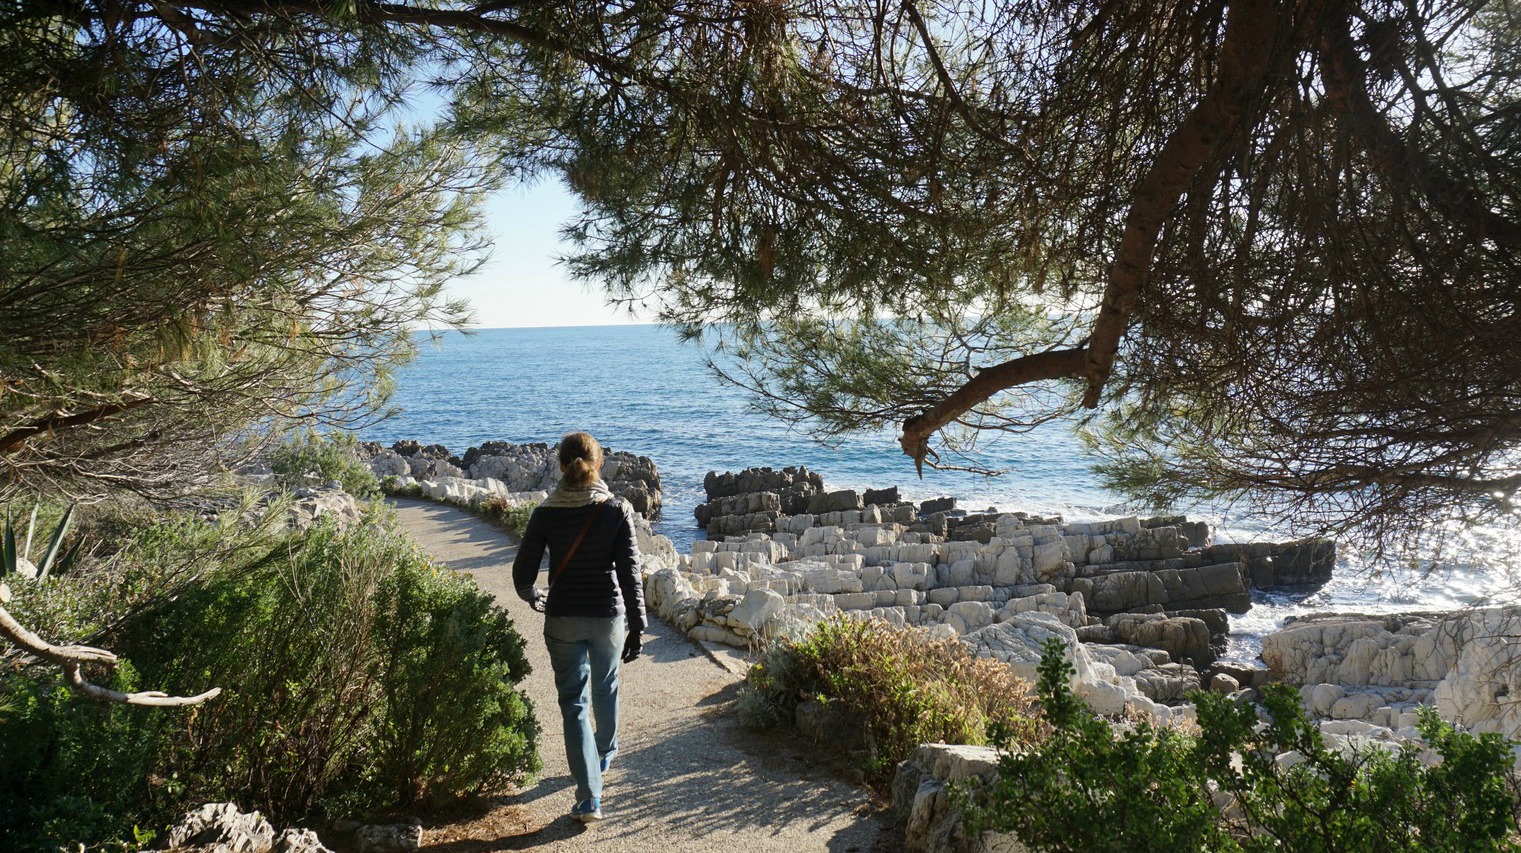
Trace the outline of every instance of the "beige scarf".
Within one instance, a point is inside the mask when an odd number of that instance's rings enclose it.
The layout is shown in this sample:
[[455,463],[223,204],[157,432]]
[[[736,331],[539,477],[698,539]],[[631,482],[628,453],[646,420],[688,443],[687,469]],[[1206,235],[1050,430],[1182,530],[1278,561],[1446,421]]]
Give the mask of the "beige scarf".
[[579,507],[611,500],[615,497],[605,483],[598,477],[585,487],[569,487],[563,479],[540,505],[544,507]]

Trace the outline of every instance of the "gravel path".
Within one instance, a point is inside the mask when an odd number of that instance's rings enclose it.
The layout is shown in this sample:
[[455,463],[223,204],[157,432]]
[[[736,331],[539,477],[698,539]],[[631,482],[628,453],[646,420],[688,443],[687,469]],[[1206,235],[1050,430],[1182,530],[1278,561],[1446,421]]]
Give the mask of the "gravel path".
[[656,619],[646,633],[644,657],[622,669],[620,752],[605,782],[604,820],[586,827],[568,817],[574,785],[567,768],[549,664],[540,632],[542,621],[511,589],[510,567],[517,548],[507,535],[460,509],[424,501],[394,500],[401,524],[434,558],[470,575],[505,606],[526,638],[533,671],[524,684],[542,726],[540,742],[545,768],[534,786],[499,799],[489,814],[430,828],[423,848],[444,853],[481,853],[498,850],[673,852],[727,850],[788,852],[892,850],[893,844],[867,790],[842,781],[840,770],[814,746],[779,733],[753,734],[741,726],[732,708],[746,664],[733,649],[703,647]]

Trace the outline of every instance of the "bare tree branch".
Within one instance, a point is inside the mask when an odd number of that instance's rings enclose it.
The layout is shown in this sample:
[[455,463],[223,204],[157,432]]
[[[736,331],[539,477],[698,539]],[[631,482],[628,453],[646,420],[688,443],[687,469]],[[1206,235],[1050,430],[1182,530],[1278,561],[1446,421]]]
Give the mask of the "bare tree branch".
[[[107,650],[81,645],[57,646],[47,642],[16,620],[4,606],[0,604],[0,635],[43,660],[59,665],[63,670],[70,686],[81,695],[95,701],[162,707],[176,707],[198,705],[218,696],[222,688],[214,688],[198,695],[186,697],[173,696],[157,691],[126,693],[97,685],[86,680],[82,673],[82,665],[87,663],[114,666],[119,660],[115,654]],[[8,599],[9,590],[0,584],[0,592],[8,593],[0,598]]]
[[31,424],[15,429],[0,437],[0,454],[6,454],[15,451],[27,440],[37,435],[61,429],[89,424],[152,403],[152,398],[139,398],[106,404],[82,411],[67,414],[59,413],[39,419]]
[[1088,357],[1088,346],[1034,354],[985,368],[937,405],[904,422],[900,444],[905,454],[913,458],[920,473],[929,450],[929,438],[941,428],[953,422],[960,416],[999,392],[1020,385],[1051,379],[1080,376]]

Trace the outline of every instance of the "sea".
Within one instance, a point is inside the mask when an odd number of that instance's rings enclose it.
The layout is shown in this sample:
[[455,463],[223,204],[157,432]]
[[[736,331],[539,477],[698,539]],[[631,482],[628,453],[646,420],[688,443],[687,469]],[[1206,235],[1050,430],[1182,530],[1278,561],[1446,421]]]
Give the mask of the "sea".
[[[920,477],[890,431],[858,434],[827,444],[756,409],[748,392],[724,383],[710,370],[703,345],[680,340],[672,329],[656,325],[605,326],[448,331],[422,343],[419,358],[399,370],[393,403],[400,412],[361,430],[359,438],[389,445],[403,438],[444,445],[456,455],[490,440],[555,443],[565,432],[590,431],[606,448],[651,457],[658,467],[664,491],[664,510],[654,527],[685,553],[702,534],[692,512],[704,499],[704,475],[753,467],[804,466],[822,475],[826,490],[898,487],[907,500],[954,496],[962,510],[1020,511],[1072,521],[1178,512],[1213,524],[1216,541],[1282,540],[1291,536],[1290,524],[1209,507],[1136,508],[1102,486],[1070,423],[1048,423],[1028,433],[990,435],[981,443],[976,461],[1001,475],[927,470]],[[1322,587],[1258,592],[1251,612],[1233,618],[1228,658],[1256,658],[1263,635],[1297,614],[1328,611],[1382,613],[1455,609],[1488,601],[1500,587],[1493,570],[1459,566],[1407,571],[1396,565],[1370,566],[1344,554],[1331,581]]]

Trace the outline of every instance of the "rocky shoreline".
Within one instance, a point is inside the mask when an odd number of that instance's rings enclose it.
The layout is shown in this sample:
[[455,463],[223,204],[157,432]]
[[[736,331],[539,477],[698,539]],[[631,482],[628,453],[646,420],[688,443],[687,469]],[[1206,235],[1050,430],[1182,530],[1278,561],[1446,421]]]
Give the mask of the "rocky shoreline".
[[[1265,638],[1261,662],[1218,661],[1232,614],[1248,610],[1253,589],[1326,582],[1336,563],[1335,543],[1323,540],[1214,545],[1208,525],[1179,516],[1072,523],[1020,513],[965,512],[950,498],[914,503],[901,500],[897,489],[828,491],[820,474],[800,467],[709,473],[695,519],[708,533],[686,555],[642,524],[639,539],[646,558],[646,590],[651,610],[695,638],[745,648],[799,632],[833,614],[917,627],[937,637],[957,636],[979,655],[996,658],[1032,680],[1042,640],[1054,636],[1069,645],[1076,693],[1102,714],[1142,713],[1161,722],[1190,717],[1187,692],[1207,688],[1248,701],[1270,679],[1299,687],[1306,707],[1332,742],[1400,741],[1412,737],[1415,707],[1433,703],[1443,717],[1473,729],[1521,736],[1521,711],[1506,701],[1517,673],[1513,637],[1521,635],[1521,611],[1507,608],[1393,616],[1322,614],[1295,620]],[[550,446],[492,442],[455,457],[443,448],[402,441],[391,448],[368,447],[371,467],[393,488],[410,488],[434,499],[471,507],[493,496],[519,504],[541,500],[557,474]],[[647,518],[660,510],[660,475],[648,457],[610,453],[603,477]]]
[[[459,504],[475,505],[493,496],[519,501],[541,501],[560,478],[553,446],[545,443],[515,444],[495,440],[469,449],[461,456],[453,455],[444,445],[405,440],[386,447],[372,441],[359,446],[363,457],[388,490],[403,491],[415,488],[431,499]],[[655,464],[650,458],[608,448],[600,476],[617,496],[629,502],[637,513],[647,519],[660,515],[664,494]]]
[[950,497],[916,504],[900,500],[897,489],[827,491],[820,475],[805,468],[711,473],[704,480],[708,501],[695,511],[710,539],[697,541],[677,566],[650,575],[648,597],[660,615],[700,639],[743,647],[794,633],[834,613],[915,626],[940,637],[958,636],[979,654],[1005,661],[1020,674],[1033,679],[1041,641],[1053,635],[1069,645],[1078,675],[1074,690],[1103,714],[1141,711],[1164,721],[1189,710],[1182,703],[1189,691],[1208,686],[1228,692],[1253,687],[1266,675],[1260,668],[1215,664],[1229,630],[1228,613],[1250,609],[1252,587],[1325,581],[1335,563],[1335,544],[1324,541],[1213,546],[1208,525],[1178,516],[1144,519],[1131,517],[1075,524],[1018,513],[964,513]]

